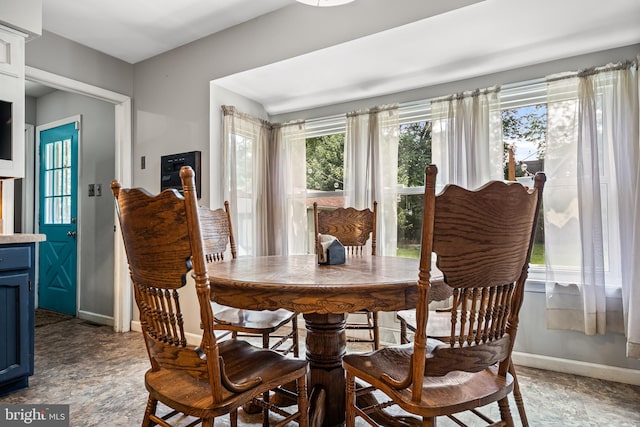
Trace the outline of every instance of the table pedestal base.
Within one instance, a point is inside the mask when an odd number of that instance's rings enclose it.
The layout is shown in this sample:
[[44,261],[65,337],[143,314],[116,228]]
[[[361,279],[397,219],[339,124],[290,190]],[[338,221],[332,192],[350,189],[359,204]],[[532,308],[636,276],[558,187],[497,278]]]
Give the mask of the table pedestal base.
[[322,421],[322,426],[342,426],[345,421],[345,373],[342,367],[342,359],[346,351],[345,314],[304,314],[307,332],[306,341],[306,356],[310,366],[308,381],[308,388],[311,392],[311,397],[315,400],[323,396],[320,390],[324,390],[324,405],[320,405],[319,402],[309,402],[313,410],[309,420]]

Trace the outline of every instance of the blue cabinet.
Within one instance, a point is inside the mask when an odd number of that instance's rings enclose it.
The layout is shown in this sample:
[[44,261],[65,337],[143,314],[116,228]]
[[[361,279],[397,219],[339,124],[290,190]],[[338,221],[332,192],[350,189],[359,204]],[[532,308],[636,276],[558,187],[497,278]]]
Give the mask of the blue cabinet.
[[15,244],[0,245],[0,396],[28,387],[28,377],[33,374],[34,364],[34,271],[35,243],[21,243]]

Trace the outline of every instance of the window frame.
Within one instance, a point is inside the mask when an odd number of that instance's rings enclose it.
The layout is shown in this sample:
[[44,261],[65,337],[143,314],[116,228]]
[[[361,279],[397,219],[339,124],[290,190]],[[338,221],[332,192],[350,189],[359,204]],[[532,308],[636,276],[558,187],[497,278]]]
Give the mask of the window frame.
[[[531,106],[541,104],[546,104],[547,100],[546,93],[546,79],[536,79],[502,86],[500,93],[500,103],[501,110]],[[346,133],[346,117],[344,113],[315,119],[306,120],[306,138],[316,137],[339,133]],[[431,120],[431,110],[430,99],[399,104],[399,125]],[[541,264],[529,264],[529,276],[527,282],[527,291],[540,292],[545,292],[546,266]],[[420,195],[424,193],[424,185],[408,187],[397,183],[397,191],[398,199],[402,196]],[[329,197],[341,196],[343,191],[334,191],[314,192],[307,189],[306,198]]]

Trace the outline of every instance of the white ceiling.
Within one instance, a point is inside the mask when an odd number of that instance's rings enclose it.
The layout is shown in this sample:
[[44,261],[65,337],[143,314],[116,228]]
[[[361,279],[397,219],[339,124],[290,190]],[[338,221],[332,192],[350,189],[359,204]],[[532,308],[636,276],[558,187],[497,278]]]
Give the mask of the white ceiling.
[[[398,92],[492,73],[571,56],[640,43],[640,0],[486,0],[472,5],[283,61],[216,80],[216,84],[262,103],[267,111],[272,115]],[[131,63],[135,63],[226,28],[295,3],[291,0],[43,0],[43,25],[45,29]],[[355,4],[369,0],[356,0]]]
[[43,0],[43,27],[47,30],[130,63],[135,63],[198,39],[273,11],[288,5],[294,4],[296,0],[79,0]]

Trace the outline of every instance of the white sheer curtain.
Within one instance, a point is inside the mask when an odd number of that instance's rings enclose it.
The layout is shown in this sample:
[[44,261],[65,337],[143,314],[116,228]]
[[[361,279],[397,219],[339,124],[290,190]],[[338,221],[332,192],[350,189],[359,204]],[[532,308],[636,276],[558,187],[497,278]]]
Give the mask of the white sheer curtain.
[[631,140],[630,154],[627,155],[628,169],[630,173],[629,181],[633,186],[629,213],[625,221],[631,221],[633,225],[629,228],[633,230],[625,241],[631,240],[629,252],[622,261],[624,270],[630,272],[629,276],[623,275],[623,305],[625,314],[627,345],[627,357],[640,358],[640,262],[636,261],[640,258],[640,224],[638,220],[640,216],[640,167],[638,167],[640,158],[640,74],[638,70],[640,63],[640,55],[636,58],[635,81],[630,82],[631,87],[635,84],[636,90],[629,93],[638,95],[635,102],[636,113],[634,118],[630,111],[630,120],[635,120],[635,141]]
[[547,323],[550,328],[579,330],[589,335],[625,331],[628,339],[627,353],[629,357],[640,357],[640,272],[637,265],[640,258],[639,194],[640,182],[640,151],[637,67],[629,63],[588,70],[572,75],[553,76],[548,79],[548,115],[545,166],[547,181],[544,194],[545,246],[547,265]]
[[500,87],[493,87],[487,89],[470,91],[431,101],[432,115],[432,161],[439,169],[437,186],[440,190],[445,184],[456,184],[473,190],[490,180],[504,180],[503,162],[504,154],[502,135],[502,124],[499,95]]
[[397,245],[397,182],[399,126],[397,105],[375,107],[367,111],[354,112],[347,115],[346,134],[344,153],[344,183],[345,205],[359,209],[372,208],[373,202],[377,200],[377,255],[396,255]]
[[269,144],[271,137],[271,126],[268,122],[237,111],[233,106],[223,106],[223,160],[224,198],[230,202],[231,208],[231,217],[238,251],[238,255],[268,255],[268,184]]
[[296,122],[274,126],[270,166],[269,170],[270,176],[269,211],[271,220],[269,244],[269,254],[276,255],[303,254],[307,253],[308,239],[306,208],[306,158],[305,123]]

